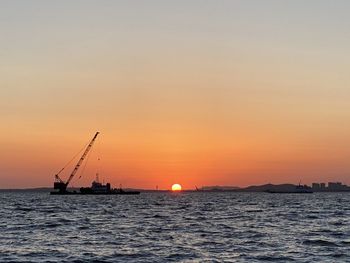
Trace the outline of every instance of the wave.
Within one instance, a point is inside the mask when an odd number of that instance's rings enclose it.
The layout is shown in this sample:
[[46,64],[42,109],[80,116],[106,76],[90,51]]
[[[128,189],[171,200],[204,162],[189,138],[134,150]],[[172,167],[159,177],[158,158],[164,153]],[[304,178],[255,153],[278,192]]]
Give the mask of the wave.
[[303,241],[303,243],[304,245],[317,246],[334,247],[336,247],[339,245],[336,243],[331,241],[319,239],[310,239],[312,240],[307,240]]

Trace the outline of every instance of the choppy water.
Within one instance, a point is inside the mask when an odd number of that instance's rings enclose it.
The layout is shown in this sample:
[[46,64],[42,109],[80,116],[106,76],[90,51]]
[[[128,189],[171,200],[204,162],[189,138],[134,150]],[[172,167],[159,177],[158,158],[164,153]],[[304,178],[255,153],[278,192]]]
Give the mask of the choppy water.
[[287,262],[350,262],[350,193],[288,194],[244,193],[143,193],[138,196],[51,196],[46,193],[0,192],[1,201],[0,208],[0,262],[7,262],[204,262],[259,262],[264,261]]

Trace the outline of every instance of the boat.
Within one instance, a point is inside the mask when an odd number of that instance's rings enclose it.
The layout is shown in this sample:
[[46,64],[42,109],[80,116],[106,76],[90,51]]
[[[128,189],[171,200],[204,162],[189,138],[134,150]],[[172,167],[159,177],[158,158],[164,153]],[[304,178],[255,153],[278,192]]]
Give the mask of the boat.
[[88,154],[94,143],[96,139],[100,132],[96,132],[96,133],[86,148],[73,170],[71,174],[66,182],[61,179],[59,175],[66,168],[64,167],[55,175],[54,190],[58,190],[50,192],[51,195],[75,195],[79,194],[84,195],[136,195],[141,193],[138,191],[129,191],[123,190],[120,186],[120,188],[113,189],[110,183],[104,184],[100,183],[98,177],[98,172],[96,175],[96,179],[92,183],[91,187],[81,187],[79,192],[75,191],[68,191],[67,189],[69,184],[76,174],[77,173],[85,158]]
[[313,193],[312,188],[306,185],[302,185],[300,184],[295,186],[295,189],[289,190],[275,190],[269,189],[265,191],[268,193],[293,193],[302,194]]
[[138,191],[133,191],[127,190],[129,191],[124,190],[120,187],[121,188],[114,188],[116,189],[111,188],[111,187],[110,183],[104,184],[103,184],[98,181],[98,176],[97,178],[94,182],[93,180],[91,187],[81,187],[80,190],[80,194],[85,194],[106,195],[137,195],[141,193]]

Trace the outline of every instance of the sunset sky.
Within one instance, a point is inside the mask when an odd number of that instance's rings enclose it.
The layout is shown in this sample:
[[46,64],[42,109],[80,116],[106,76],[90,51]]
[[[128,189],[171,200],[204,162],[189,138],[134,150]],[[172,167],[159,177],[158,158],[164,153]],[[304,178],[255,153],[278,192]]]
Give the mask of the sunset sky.
[[[186,189],[208,185],[233,185],[240,186],[269,183],[301,183],[341,181],[350,185],[350,1],[299,1],[221,0],[131,1],[19,1],[9,0],[0,2],[0,188],[52,186],[54,176],[92,137],[96,131],[101,131],[82,179],[72,180],[75,186],[90,185],[98,166],[101,178],[117,186],[121,183],[124,187],[169,189],[173,183],[179,183]],[[73,166],[61,175],[66,180]]]

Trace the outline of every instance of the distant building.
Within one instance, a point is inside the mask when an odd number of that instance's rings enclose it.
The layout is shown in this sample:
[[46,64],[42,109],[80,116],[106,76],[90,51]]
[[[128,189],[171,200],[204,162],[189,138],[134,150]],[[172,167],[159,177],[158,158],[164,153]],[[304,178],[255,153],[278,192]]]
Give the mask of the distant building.
[[347,187],[344,185],[343,186],[341,182],[329,182],[328,185],[328,189],[331,190],[343,190]]
[[315,192],[335,192],[350,191],[350,186],[348,186],[340,182],[328,182],[328,186],[327,187],[325,183],[319,183],[316,182],[312,183],[312,190]]
[[315,190],[320,190],[320,184],[318,183],[312,183],[312,189]]

